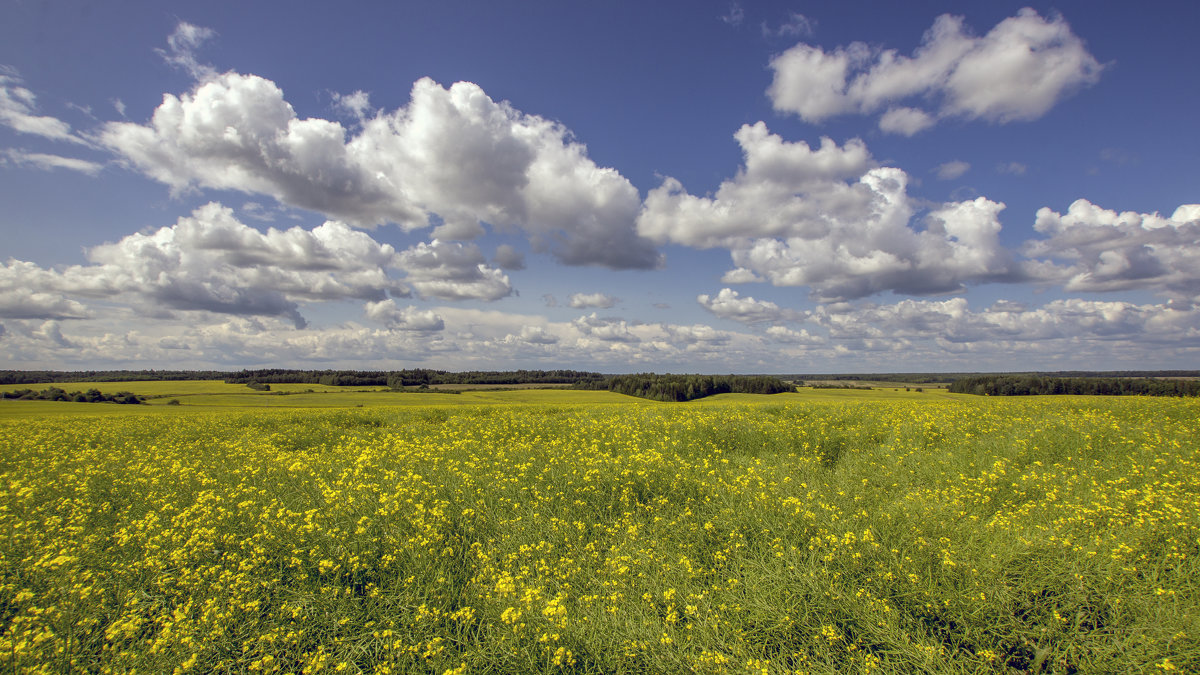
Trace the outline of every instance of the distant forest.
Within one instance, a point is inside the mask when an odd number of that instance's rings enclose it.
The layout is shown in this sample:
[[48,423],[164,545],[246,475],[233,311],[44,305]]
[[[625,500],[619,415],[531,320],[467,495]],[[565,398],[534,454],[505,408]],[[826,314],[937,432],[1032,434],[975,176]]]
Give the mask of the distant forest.
[[779,375],[782,379],[799,382],[811,380],[820,381],[840,381],[893,382],[907,384],[953,383],[965,378],[1033,376],[1059,378],[1200,378],[1200,370],[1127,370],[1125,371],[1077,371],[1027,372],[1023,371],[1000,373],[963,372],[929,373],[925,372],[905,373],[895,373],[817,374],[813,373],[803,374]]
[[1032,375],[986,375],[967,377],[954,381],[949,388],[949,392],[995,396],[1057,395],[1065,394],[1094,395],[1192,396],[1200,396],[1200,380],[1167,379],[1119,378],[1048,377]]
[[722,376],[704,375],[659,375],[651,373],[630,375],[618,375],[607,380],[607,389],[618,393],[660,401],[683,402],[723,393],[772,394],[795,391],[795,386],[773,376],[729,375]]
[[599,373],[568,370],[466,371],[460,372],[426,369],[409,369],[397,371],[372,371],[259,369],[242,371],[235,373],[222,373],[221,379],[228,383],[247,384],[252,382],[268,384],[279,383],[302,383],[335,386],[386,386],[397,389],[410,386],[446,384],[501,385],[532,384],[578,384],[604,381],[608,376]]
[[230,373],[226,371],[150,370],[96,370],[74,371],[30,370],[0,370],[0,384],[29,384],[75,382],[107,382],[152,381],[219,380],[226,378]]
[[611,376],[598,373],[569,370],[468,371],[460,372],[426,369],[409,369],[396,371],[310,370],[272,368],[235,371],[134,370],[38,371],[0,370],[0,384],[27,384],[73,382],[220,380],[233,384],[261,383],[265,384],[288,383],[321,384],[335,386],[387,386],[394,387],[445,384],[479,384],[502,385],[527,384],[571,384],[601,381]]

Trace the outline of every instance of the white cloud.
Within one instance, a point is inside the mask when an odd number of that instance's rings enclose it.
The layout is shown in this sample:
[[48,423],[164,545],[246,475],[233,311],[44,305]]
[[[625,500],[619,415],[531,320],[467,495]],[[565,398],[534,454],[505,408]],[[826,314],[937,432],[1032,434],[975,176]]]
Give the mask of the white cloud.
[[423,332],[436,332],[444,329],[444,321],[439,315],[430,310],[422,311],[413,306],[408,306],[402,309],[397,306],[394,300],[390,299],[377,302],[369,302],[364,305],[364,313],[370,319],[386,325],[389,329]]
[[508,277],[501,270],[487,266],[483,255],[478,246],[472,243],[444,242],[435,239],[429,243],[421,243],[398,254],[398,266],[407,272],[405,279],[421,297],[451,300],[463,300],[472,299],[492,301],[511,295],[513,290]]
[[94,177],[104,168],[102,164],[76,158],[65,157],[52,154],[26,152],[22,150],[8,149],[0,157],[0,161],[10,162],[19,166],[31,166],[43,170],[64,169],[81,172]]
[[879,127],[882,131],[911,137],[917,133],[934,125],[935,121],[933,117],[921,110],[908,107],[898,107],[890,109],[880,117]]
[[735,284],[751,283],[763,281],[763,279],[750,270],[739,267],[726,271],[720,279],[722,283]]
[[1103,67],[1087,50],[1082,40],[1073,34],[1065,21],[1058,15],[1047,21],[1031,9],[1026,8],[1001,22],[982,38],[978,39],[948,75],[946,108],[949,113],[1000,122],[1035,119],[1042,116],[1061,99],[1076,89],[1096,82]]
[[855,103],[846,94],[847,76],[853,66],[865,56],[865,46],[854,45],[849,49],[826,53],[822,48],[800,43],[773,58],[769,64],[776,74],[768,93],[776,110],[797,113],[806,121],[819,122],[830,117],[854,111]]
[[559,342],[559,338],[547,331],[547,329],[541,326],[529,326],[527,325],[522,327],[519,333],[506,336],[505,342],[517,341],[531,344],[544,345],[552,345]]
[[640,337],[631,332],[631,326],[627,321],[617,318],[599,318],[596,313],[574,319],[571,325],[574,329],[584,336],[595,338],[604,342],[613,342],[636,343],[641,341]]
[[[768,92],[777,110],[796,113],[809,122],[819,122],[832,116],[849,113],[870,114],[889,107],[879,122],[881,130],[911,135],[931,125],[936,117],[955,116],[1003,123],[1036,119],[1078,88],[1095,83],[1103,68],[1060,16],[1045,19],[1028,7],[999,23],[983,37],[974,37],[965,29],[961,17],[939,16],[911,57],[902,55],[895,50],[874,50],[861,42],[827,52],[820,47],[799,43],[770,61],[775,77]],[[912,107],[895,107],[898,103],[916,99],[936,105],[934,114]]]
[[82,143],[84,142],[73,135],[69,124],[54,117],[37,114],[36,95],[22,85],[22,80],[14,69],[0,65],[0,123],[21,133],[39,136],[50,139]]
[[1165,291],[1183,297],[1200,297],[1200,205],[1182,205],[1168,219],[1156,213],[1119,212],[1102,208],[1080,198],[1072,203],[1065,215],[1046,208],[1039,209],[1034,228],[1048,238],[1026,242],[1025,251],[1028,256],[1069,262],[1066,267],[1057,267],[1058,275],[1069,291],[1113,291],[1143,288]]
[[830,229],[831,214],[840,210],[857,209],[856,216],[863,216],[864,196],[861,190],[846,184],[847,180],[862,177],[875,163],[865,145],[855,138],[840,147],[829,138],[822,138],[819,148],[813,149],[804,142],[789,143],[769,132],[765,123],[742,126],[734,136],[743,149],[744,166],[734,179],[723,181],[713,199],[689,196],[678,181],[668,178],[647,196],[644,209],[638,221],[639,232],[653,240],[706,248],[735,245],[748,239],[775,236],[819,236]]
[[775,302],[757,300],[752,297],[741,297],[738,292],[725,287],[715,297],[707,294],[697,295],[697,302],[707,310],[719,318],[728,319],[746,323],[775,322],[795,318],[795,313],[780,308]]
[[965,174],[970,169],[971,165],[965,161],[957,160],[953,160],[942,164],[936,168],[936,172],[939,179],[946,180],[953,180],[958,178]]
[[923,294],[961,291],[967,283],[1015,276],[1010,254],[999,244],[999,213],[1005,205],[985,199],[943,204],[926,215],[923,229],[910,225],[917,207],[907,193],[908,174],[897,168],[877,167],[861,141],[851,141],[840,147],[825,138],[817,151],[802,142],[787,143],[760,124],[743,127],[736,136],[743,149],[746,163],[734,178],[723,182],[713,197],[697,197],[686,193],[679,182],[669,178],[648,195],[638,229],[651,239],[702,248],[722,247],[730,249],[735,269],[726,274],[726,282],[764,278],[777,286],[809,286],[815,298],[829,300],[864,297],[882,291]]
[[795,12],[790,12],[788,19],[775,28],[768,26],[766,22],[762,23],[761,30],[764,37],[769,38],[796,37],[800,36],[807,37],[814,35],[816,22],[803,14]]
[[220,314],[285,317],[299,327],[305,324],[297,303],[340,299],[383,300],[387,294],[406,295],[405,285],[389,276],[386,269],[399,266],[401,258],[390,245],[381,244],[341,223],[328,222],[310,231],[296,227],[285,231],[271,228],[264,234],[237,221],[229,208],[211,202],[171,226],[151,232],[130,235],[116,242],[96,246],[88,251],[89,265],[75,265],[59,271],[43,269],[31,263],[12,260],[0,268],[0,294],[28,288],[37,293],[57,293],[84,299],[121,300],[145,315],[160,316],[175,311],[206,311]]
[[357,90],[350,94],[345,94],[333,93],[333,99],[334,107],[338,110],[348,115],[361,123],[367,119],[369,113],[372,109],[369,99],[369,94],[361,90]]
[[91,312],[82,304],[59,293],[38,291],[25,287],[17,287],[5,272],[10,268],[0,267],[0,317],[11,319],[81,319],[91,316]]
[[[565,127],[540,117],[521,113],[508,104],[491,100],[479,86],[461,81],[446,89],[427,78],[414,83],[409,106],[363,120],[358,135],[350,135],[340,123],[316,118],[300,119],[275,83],[257,76],[231,72],[206,78],[192,92],[178,96],[167,94],[148,125],[112,121],[104,126],[98,138],[133,167],[178,192],[196,188],[229,189],[270,196],[286,204],[314,210],[360,227],[393,222],[410,231],[428,226],[432,215],[442,219],[435,238],[469,239],[484,233],[480,223],[523,230],[537,251],[549,251],[564,263],[601,265],[616,268],[647,268],[661,263],[651,243],[637,236],[633,225],[640,205],[639,192],[616,170],[598,167]],[[352,95],[351,105],[366,104],[366,98]]]
[[157,53],[169,64],[182,69],[198,80],[208,79],[216,75],[216,71],[209,65],[199,63],[194,52],[205,42],[216,36],[215,31],[185,22],[180,22],[172,33],[167,39],[168,46],[167,50],[157,49]]
[[[870,305],[838,311],[820,308],[809,318],[829,330],[831,337],[838,340],[933,341],[937,343],[974,345],[979,348],[996,350],[999,346],[1026,343],[1045,343],[1068,358],[1070,351],[1095,343],[1122,343],[1131,348],[1140,342],[1139,353],[1152,343],[1200,343],[1200,312],[1193,308],[1182,309],[1168,305],[1140,305],[1124,302],[1110,302],[1075,299],[1055,300],[1033,310],[1002,302],[982,311],[972,311],[963,297],[943,301],[906,300],[890,305]],[[1114,351],[1121,347],[1112,344]]]
[[621,300],[603,293],[593,293],[589,294],[579,293],[569,295],[568,302],[569,307],[574,308],[593,308],[609,309],[616,305]]
[[383,302],[367,305],[377,320],[399,319],[388,329],[369,328],[352,323],[317,328],[294,329],[285,318],[195,314],[141,323],[105,316],[81,320],[7,319],[0,345],[0,358],[32,368],[168,364],[172,367],[233,367],[256,366],[386,368],[422,366],[458,370],[496,367],[556,367],[566,362],[577,368],[624,372],[651,370],[681,372],[821,372],[831,370],[889,370],[900,358],[919,369],[1003,369],[1015,359],[1035,369],[1083,368],[1098,361],[1117,367],[1170,367],[1165,355],[1200,354],[1200,310],[1188,305],[1058,300],[1033,309],[1005,302],[973,311],[962,297],[943,301],[907,300],[891,305],[825,305],[807,314],[804,329],[770,325],[760,334],[715,329],[711,326],[632,322],[622,318],[591,315],[569,322],[553,322],[542,316],[452,307],[417,310]]
[[776,342],[787,344],[792,344],[815,345],[824,344],[828,341],[823,337],[811,334],[808,330],[802,329],[798,331],[781,326],[771,326],[766,329],[766,333],[770,339]]
[[996,168],[997,173],[1015,175],[1024,175],[1028,168],[1026,164],[1014,161],[998,164]]

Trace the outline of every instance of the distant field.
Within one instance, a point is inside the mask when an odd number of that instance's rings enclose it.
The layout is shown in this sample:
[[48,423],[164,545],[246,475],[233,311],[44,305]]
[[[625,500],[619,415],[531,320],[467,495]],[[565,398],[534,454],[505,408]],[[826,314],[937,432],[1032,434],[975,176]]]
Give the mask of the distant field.
[[178,407],[0,401],[0,654],[0,671],[195,672],[787,673],[1198,672],[1200,660],[1200,401],[1175,399],[1064,397],[996,399],[935,392],[816,390],[770,396],[724,395],[683,404],[656,403],[605,392],[540,390],[430,394],[330,390],[279,396],[218,383],[119,383],[97,387],[179,397]]
[[[384,387],[340,387],[311,384],[273,384],[270,391],[260,392],[243,385],[212,381],[147,381],[91,382],[21,385],[0,385],[0,392],[27,389],[38,391],[53,386],[72,392],[95,388],[106,394],[126,391],[149,397],[144,406],[119,406],[119,411],[104,411],[111,404],[97,404],[0,400],[0,418],[46,414],[104,414],[119,412],[123,414],[146,413],[149,406],[177,409],[201,407],[229,410],[248,408],[333,408],[468,405],[492,404],[499,405],[554,403],[628,403],[640,400],[606,391],[572,390],[552,387],[479,385],[438,385],[430,389],[460,393],[422,392],[414,388],[396,392]],[[864,390],[818,389],[804,388],[794,394],[778,394],[766,399],[757,395],[725,394],[695,401],[689,405],[723,404],[738,401],[751,402],[797,400],[823,401],[854,400],[934,400],[938,397],[953,396],[943,390],[927,389],[923,392],[907,391],[891,382],[888,387]],[[179,405],[167,405],[174,399]]]

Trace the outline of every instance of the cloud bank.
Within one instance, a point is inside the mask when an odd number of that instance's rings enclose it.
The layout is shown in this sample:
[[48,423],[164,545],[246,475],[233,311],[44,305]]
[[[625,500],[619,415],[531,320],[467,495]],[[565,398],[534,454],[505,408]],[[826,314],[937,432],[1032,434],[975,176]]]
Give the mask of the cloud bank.
[[[287,205],[313,210],[359,228],[394,223],[409,231],[437,224],[434,236],[444,240],[469,240],[485,232],[483,224],[523,231],[537,251],[549,251],[563,264],[604,266],[618,269],[655,267],[662,261],[652,245],[636,233],[633,225],[641,203],[637,189],[615,170],[597,166],[564,126],[490,99],[478,85],[462,81],[446,88],[425,77],[414,84],[408,106],[362,119],[358,129],[347,129],[339,121],[299,117],[277,84],[258,76],[231,72],[207,75],[193,91],[179,95],[166,94],[148,123],[109,122],[98,132],[98,141],[119,156],[125,164],[179,193],[198,188],[225,189],[270,196]],[[359,113],[365,115],[366,97],[360,97]]]
[[970,201],[946,203],[928,212],[921,223],[913,223],[918,203],[907,194],[908,176],[902,169],[878,166],[861,140],[851,140],[840,146],[825,137],[817,150],[802,142],[786,142],[761,123],[743,126],[734,136],[743,150],[744,164],[735,177],[723,182],[712,198],[689,195],[678,181],[669,177],[648,195],[638,225],[640,233],[654,240],[698,248],[729,248],[735,268],[724,279],[728,282],[765,279],[778,286],[808,286],[814,299],[838,302],[886,291],[921,295],[962,291],[966,284],[1016,278],[1019,268],[999,240],[999,214],[1005,206],[982,197]]

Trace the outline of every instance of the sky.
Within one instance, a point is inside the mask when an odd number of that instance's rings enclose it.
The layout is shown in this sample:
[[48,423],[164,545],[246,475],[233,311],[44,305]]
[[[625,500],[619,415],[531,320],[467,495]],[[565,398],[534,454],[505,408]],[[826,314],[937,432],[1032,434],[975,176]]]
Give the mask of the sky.
[[0,367],[20,369],[237,369],[245,367],[490,370],[570,368],[606,372],[809,373],[1200,369],[1200,51],[1200,3],[997,2],[443,1],[320,3],[8,0],[0,10]]

